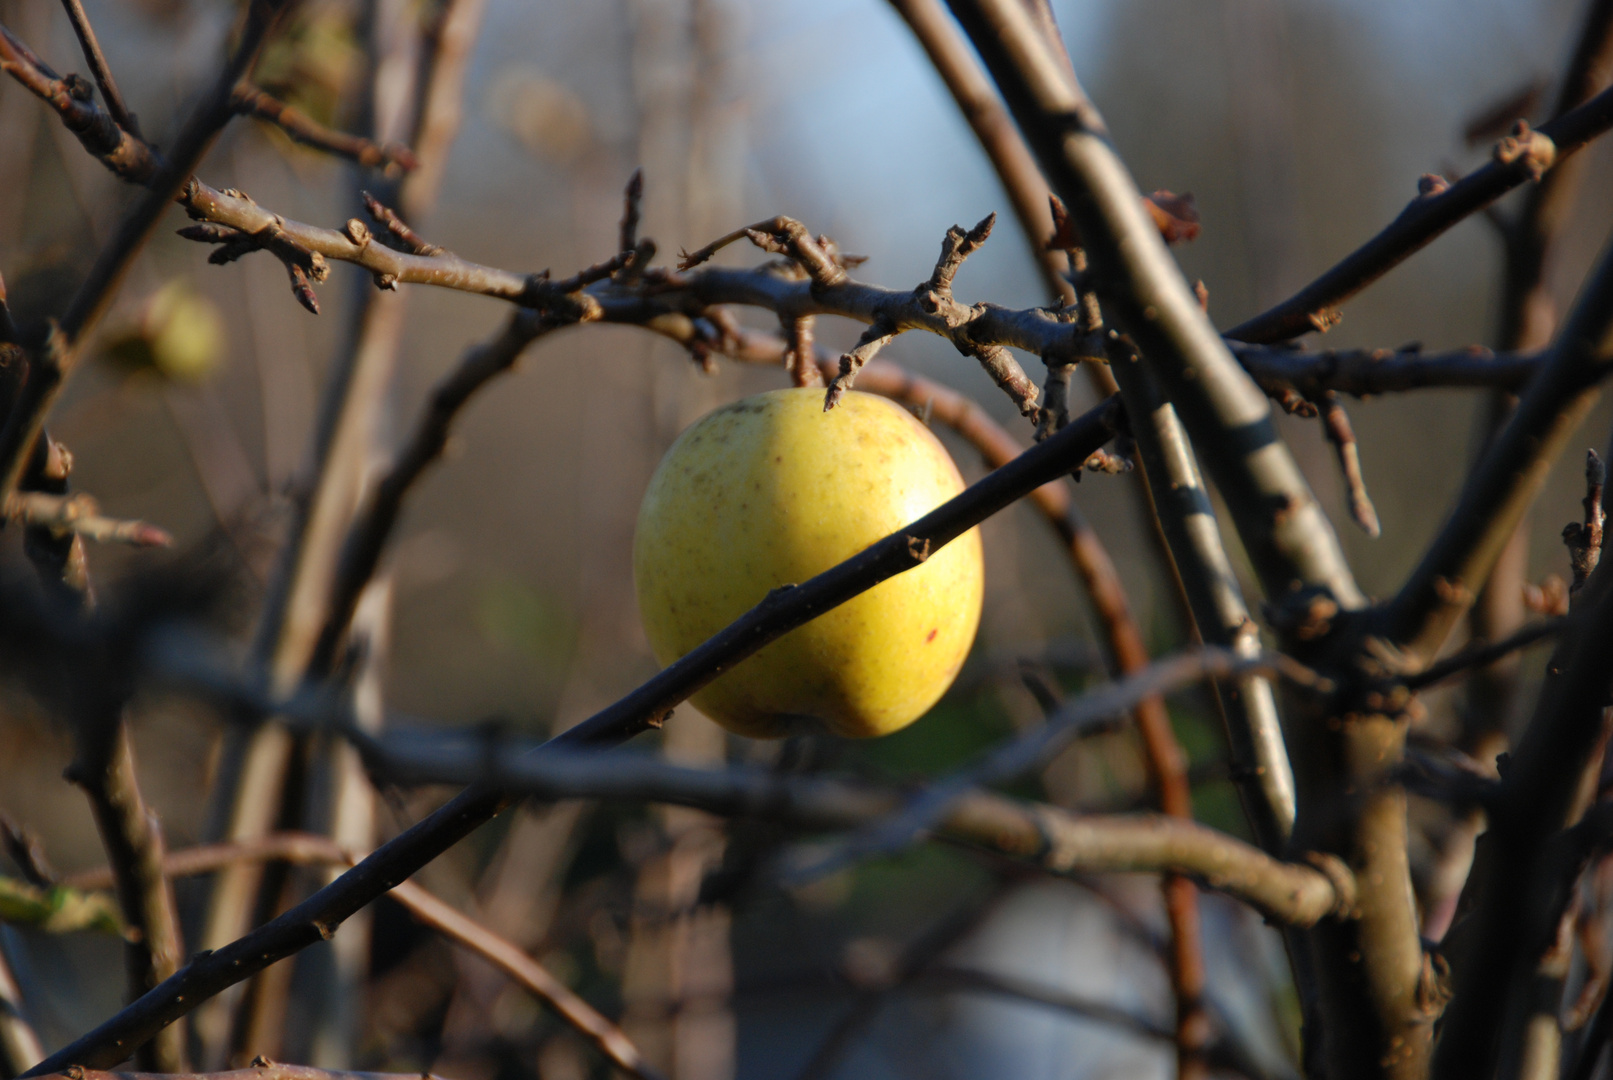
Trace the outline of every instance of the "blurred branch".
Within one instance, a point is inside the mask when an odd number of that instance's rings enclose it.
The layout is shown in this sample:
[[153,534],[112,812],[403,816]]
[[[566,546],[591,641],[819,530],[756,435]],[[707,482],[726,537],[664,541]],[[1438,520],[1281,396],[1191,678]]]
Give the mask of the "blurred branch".
[[1251,346],[1229,340],[1234,356],[1269,396],[1280,399],[1287,390],[1308,398],[1330,391],[1361,397],[1426,388],[1499,388],[1513,390],[1521,388],[1541,367],[1543,352],[1497,352],[1476,346],[1433,354],[1410,350],[1364,349],[1308,352],[1292,349]]
[[[667,802],[727,817],[758,817],[805,830],[841,830],[883,822],[904,806],[903,793],[858,782],[786,774],[750,767],[711,769],[675,765],[648,755],[591,753],[552,740],[537,747],[493,737],[393,732],[377,739],[348,724],[346,707],[326,694],[280,702],[266,702],[245,682],[195,667],[192,657],[180,660],[170,674],[255,712],[281,714],[312,729],[332,730],[354,742],[378,779],[399,784],[468,784],[476,790],[551,801],[574,798]],[[1120,871],[1175,871],[1195,877],[1285,924],[1308,925],[1329,916],[1348,917],[1355,891],[1350,872],[1335,861],[1306,855],[1312,865],[1275,859],[1234,838],[1194,822],[1157,815],[1077,815],[1044,804],[1027,804],[976,790],[964,790],[933,824],[938,836],[1020,858],[1056,874]],[[1237,665],[1243,661],[1207,652],[1155,666],[1187,682],[1202,677],[1202,663]],[[174,870],[217,867],[223,845],[185,854]],[[216,963],[212,957],[199,957],[178,978],[195,980]],[[1112,700],[1117,686],[1097,691],[1098,705]],[[388,852],[386,844],[360,868]],[[246,938],[226,950],[236,953]]]
[[791,878],[807,881],[842,868],[854,860],[889,854],[904,847],[943,818],[960,797],[974,789],[1012,781],[1043,765],[1071,742],[1095,731],[1114,727],[1140,700],[1169,693],[1208,678],[1233,679],[1255,672],[1282,676],[1314,693],[1330,693],[1331,683],[1281,654],[1264,654],[1249,659],[1227,649],[1204,648],[1159,661],[1110,685],[1091,690],[1055,710],[1040,727],[987,753],[980,761],[924,788],[900,813],[880,822],[793,870]]
[[1451,185],[1440,178],[1426,178],[1419,195],[1381,232],[1289,299],[1227,331],[1229,337],[1253,343],[1271,343],[1330,328],[1340,318],[1338,307],[1456,224],[1528,181],[1537,181],[1593,139],[1613,127],[1613,90],[1608,90],[1531,132],[1525,123],[1497,145],[1492,161]]
[[[660,722],[670,709],[731,666],[820,613],[923,561],[930,553],[1030,491],[1076,466],[1112,437],[1120,420],[1118,402],[1108,401],[919,520],[840,565],[800,585],[776,590],[739,620],[621,700],[545,744],[565,749],[600,748],[616,745]],[[138,1045],[213,995],[334,932],[341,921],[420,868],[509,805],[506,793],[477,784],[375,851],[347,873],[281,915],[225,947],[196,958],[175,977],[49,1058],[37,1071],[50,1071],[74,1062],[116,1064],[130,1045]]]
[[321,151],[353,161],[361,167],[380,170],[390,176],[417,168],[418,159],[408,147],[393,143],[380,144],[360,136],[331,130],[300,111],[248,82],[242,82],[232,93],[231,104],[237,114],[254,117],[276,126],[294,141]]
[[[184,952],[172,890],[161,870],[164,844],[160,823],[140,792],[122,701],[109,698],[118,694],[115,685],[89,687],[75,721],[77,753],[65,776],[85,792],[113,873],[116,895],[126,924],[131,928],[126,947],[129,1000],[135,1000],[178,971]],[[170,1072],[186,1068],[180,1029],[170,1029],[152,1043],[134,1050],[140,1061]]]
[[60,495],[32,491],[13,493],[6,506],[8,519],[61,532],[70,532],[96,541],[121,543],[137,547],[169,547],[173,539],[165,530],[142,521],[115,519],[102,516],[96,501],[86,494]]
[[60,76],[5,27],[0,24],[0,67],[19,83],[44,101],[60,118],[64,126],[78,138],[88,152],[121,178],[133,183],[145,184],[159,173],[162,164],[155,152],[138,137],[120,125],[114,117],[94,102],[92,86],[77,75]]
[[1567,624],[1567,616],[1543,620],[1524,627],[1506,638],[1492,643],[1478,642],[1403,679],[1403,685],[1410,689],[1420,690],[1472,669],[1487,666],[1496,660],[1561,632]]
[[44,1052],[38,1036],[26,1014],[22,991],[14,974],[4,955],[0,953],[0,1061],[11,1076],[31,1067],[44,1057]]
[[[637,1049],[617,1027],[516,946],[413,882],[403,881],[387,894],[424,924],[485,959],[534,994],[618,1067],[641,1080],[658,1080],[658,1075],[646,1065]],[[357,861],[353,854],[325,835],[281,831],[247,842],[204,845],[168,853],[162,863],[162,873],[170,878],[206,874],[243,861],[278,861],[317,866],[353,866]],[[105,888],[112,878],[110,869],[76,874],[67,881],[79,889]]]
[[[1602,756],[1610,678],[1607,658],[1613,651],[1613,560],[1600,564],[1573,606],[1550,661],[1533,716],[1504,772],[1499,794],[1491,803],[1484,855],[1469,886],[1475,902],[1452,961],[1456,992],[1446,1012],[1431,1074],[1439,1079],[1469,1077],[1486,1068],[1510,1023],[1520,1015],[1521,988],[1529,986],[1560,916],[1561,889],[1558,845],[1583,785],[1575,781]],[[1570,330],[1584,317],[1578,312],[1568,320]],[[1519,416],[1529,408],[1532,395],[1519,405]]]

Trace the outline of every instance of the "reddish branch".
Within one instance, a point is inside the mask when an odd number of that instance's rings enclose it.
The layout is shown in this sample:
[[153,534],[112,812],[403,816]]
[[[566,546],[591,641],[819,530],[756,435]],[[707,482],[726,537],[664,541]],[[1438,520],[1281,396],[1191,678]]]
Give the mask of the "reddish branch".
[[378,169],[390,176],[415,169],[419,163],[411,150],[395,143],[379,144],[357,135],[333,131],[250,83],[243,83],[234,90],[231,101],[236,114],[251,116],[275,125],[294,141],[352,161],[365,168]]

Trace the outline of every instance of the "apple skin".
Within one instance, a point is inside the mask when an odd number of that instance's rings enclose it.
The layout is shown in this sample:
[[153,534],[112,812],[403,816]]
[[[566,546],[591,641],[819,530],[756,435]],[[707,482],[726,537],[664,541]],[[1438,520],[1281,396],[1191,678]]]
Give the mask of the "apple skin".
[[[907,410],[883,398],[853,391],[825,413],[823,389],[798,388],[772,391],[719,408],[687,429],[671,447],[651,480],[639,514],[634,545],[634,577],[643,624],[658,662],[668,665],[717,633],[781,585],[803,582],[869,547],[962,491],[964,484],[950,456],[934,435]],[[969,530],[912,570],[899,574],[775,641],[698,692],[692,702],[725,729],[760,739],[824,730],[846,737],[873,737],[897,731],[923,715],[948,688],[966,658],[978,627],[983,594],[983,563],[978,530]]]

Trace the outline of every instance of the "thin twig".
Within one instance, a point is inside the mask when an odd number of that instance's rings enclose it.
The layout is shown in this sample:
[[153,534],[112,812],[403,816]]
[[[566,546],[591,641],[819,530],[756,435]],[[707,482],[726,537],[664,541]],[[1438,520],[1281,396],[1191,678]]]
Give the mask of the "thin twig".
[[63,5],[95,82],[100,90],[107,109],[115,123],[137,139],[142,138],[137,119],[128,109],[120,93],[92,26],[80,0],[63,0]]
[[1561,632],[1567,624],[1567,616],[1560,616],[1527,625],[1501,641],[1490,643],[1475,643],[1417,673],[1405,676],[1401,681],[1408,689],[1420,690],[1472,669],[1487,666],[1496,660]]
[[1317,405],[1325,437],[1334,448],[1345,483],[1352,518],[1369,537],[1376,538],[1382,533],[1377,514],[1366,489],[1360,463],[1359,447],[1347,414],[1335,391],[1326,391],[1318,400]]
[[360,136],[331,130],[300,111],[250,83],[241,83],[232,94],[232,106],[239,115],[251,116],[276,126],[295,142],[350,160],[365,168],[381,170],[385,175],[395,175],[414,170],[418,165],[418,160],[409,148],[393,143],[380,144]]

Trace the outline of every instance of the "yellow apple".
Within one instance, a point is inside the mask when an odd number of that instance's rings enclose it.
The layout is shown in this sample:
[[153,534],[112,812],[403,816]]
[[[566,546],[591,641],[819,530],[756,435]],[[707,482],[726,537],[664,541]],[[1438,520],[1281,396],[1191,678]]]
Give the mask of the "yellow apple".
[[[893,401],[853,392],[825,413],[823,389],[785,389],[762,394],[718,409],[686,430],[668,452],[651,480],[640,511],[634,543],[634,581],[646,633],[659,662],[668,665],[721,630],[781,585],[798,584],[842,562],[961,492],[964,483],[946,450],[925,426]],[[878,736],[898,730],[924,714],[950,685],[971,648],[984,594],[979,532],[972,529],[920,564],[799,627],[725,673],[692,697],[694,704],[723,727],[750,737],[777,737],[817,729],[852,738]]]

